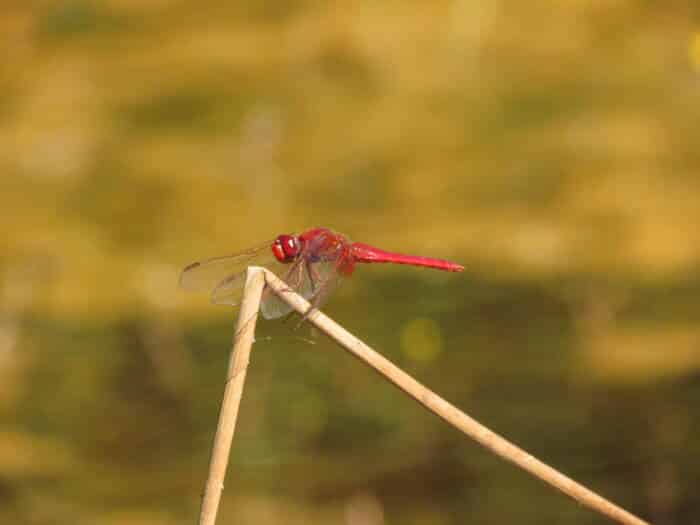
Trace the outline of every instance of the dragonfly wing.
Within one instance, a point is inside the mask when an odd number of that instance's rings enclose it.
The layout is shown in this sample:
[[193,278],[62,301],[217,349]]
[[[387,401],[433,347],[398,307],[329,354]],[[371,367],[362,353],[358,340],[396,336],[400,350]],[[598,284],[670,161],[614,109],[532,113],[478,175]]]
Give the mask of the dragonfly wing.
[[246,271],[234,273],[220,282],[219,284],[215,286],[211,293],[211,301],[215,304],[223,304],[233,306],[238,305],[241,297],[243,287],[245,283]]
[[185,267],[180,276],[180,286],[185,289],[192,290],[201,290],[206,289],[210,290],[230,275],[244,271],[247,266],[273,256],[269,249],[271,242],[238,254],[228,256],[216,257],[195,262]]
[[[261,304],[261,311],[265,319],[274,319],[285,316],[294,309],[276,295],[271,289],[266,288],[264,292],[263,300]],[[286,283],[288,292],[293,293],[298,293],[299,289],[303,287],[305,278],[304,271],[304,259],[300,258],[278,275]]]
[[212,258],[195,262],[189,265],[182,271],[179,282],[181,287],[188,290],[212,290],[212,301],[227,304],[236,304],[231,298],[240,290],[244,281],[245,269],[252,264],[266,265],[267,261],[271,261],[275,259],[269,248],[271,242],[235,255]]
[[306,267],[308,279],[305,297],[311,298],[313,308],[320,308],[330,296],[333,291],[340,283],[344,275],[348,275],[352,273],[353,260],[350,254],[351,241],[343,235],[331,232],[317,236],[308,246],[307,263]]
[[324,261],[316,263],[312,263],[308,268],[309,279],[313,284],[307,292],[308,298],[311,302],[314,308],[320,308],[328,299],[332,293],[342,281],[342,274],[339,270],[338,261]]
[[[246,277],[246,271],[239,271],[228,276],[218,283],[212,292],[211,298],[213,303],[234,306],[239,304]],[[279,263],[272,254],[264,257],[255,259],[255,264],[263,266],[274,273],[287,270],[289,266]],[[268,290],[264,290],[263,302]],[[250,266],[250,262],[244,266]]]
[[[288,286],[288,292],[297,293],[312,303],[314,308],[319,307],[327,298],[341,280],[334,261],[321,261],[313,263],[304,258],[300,258],[288,271],[282,278]],[[262,315],[267,319],[275,319],[288,314],[293,310],[290,306],[267,288],[261,307]]]
[[260,310],[264,318],[270,320],[282,317],[290,313],[294,309],[268,289],[266,289]]

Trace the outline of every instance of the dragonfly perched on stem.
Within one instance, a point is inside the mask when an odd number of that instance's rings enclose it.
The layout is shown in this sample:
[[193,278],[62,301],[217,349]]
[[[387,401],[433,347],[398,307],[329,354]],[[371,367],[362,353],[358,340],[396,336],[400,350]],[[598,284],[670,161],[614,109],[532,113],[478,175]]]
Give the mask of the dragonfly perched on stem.
[[[342,279],[351,276],[357,263],[390,263],[416,266],[454,272],[463,271],[463,265],[440,259],[390,252],[365,244],[350,241],[346,236],[324,228],[314,228],[297,235],[283,234],[259,246],[231,256],[216,257],[192,263],[183,270],[179,281],[183,288],[197,290],[210,289],[212,302],[218,304],[237,305],[244,285],[246,267],[253,265],[264,266],[280,276],[290,289],[310,301],[314,308],[320,307]],[[262,316],[268,319],[279,318],[291,312],[292,308],[266,288],[261,305]]]

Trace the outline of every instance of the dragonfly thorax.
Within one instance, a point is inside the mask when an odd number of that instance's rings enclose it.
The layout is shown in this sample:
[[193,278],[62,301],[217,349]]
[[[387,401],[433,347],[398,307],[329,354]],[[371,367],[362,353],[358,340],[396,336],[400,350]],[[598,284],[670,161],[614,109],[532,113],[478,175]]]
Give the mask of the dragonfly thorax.
[[271,249],[275,257],[279,262],[288,263],[296,259],[301,251],[301,243],[297,236],[284,234],[277,237],[273,243]]

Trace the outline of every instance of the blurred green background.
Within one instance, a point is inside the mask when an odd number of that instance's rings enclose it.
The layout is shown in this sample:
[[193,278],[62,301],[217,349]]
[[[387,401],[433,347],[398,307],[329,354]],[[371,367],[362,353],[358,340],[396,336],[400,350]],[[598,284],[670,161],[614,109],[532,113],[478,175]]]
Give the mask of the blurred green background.
[[[280,234],[322,224],[382,248],[457,260],[468,267],[463,275],[389,266],[361,267],[326,306],[331,316],[440,394],[535,455],[657,524],[700,523],[700,418],[700,31],[698,2],[617,0],[385,2],[90,0],[4,2],[0,19],[0,83],[0,523],[182,525],[196,520],[221,396],[235,312],[177,289],[178,272],[191,260],[238,251]],[[310,345],[308,327],[260,321],[219,523],[309,523],[443,525],[462,523],[607,523],[603,519],[482,450],[320,336]]]

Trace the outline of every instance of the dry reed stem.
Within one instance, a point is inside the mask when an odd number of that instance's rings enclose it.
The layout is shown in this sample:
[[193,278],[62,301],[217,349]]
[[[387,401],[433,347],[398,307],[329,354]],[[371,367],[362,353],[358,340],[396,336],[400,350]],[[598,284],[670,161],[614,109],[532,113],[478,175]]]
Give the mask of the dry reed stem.
[[247,273],[228,370],[226,383],[213,447],[208,476],[203,497],[199,521],[199,525],[214,525],[216,519],[236,423],[254,336],[256,322],[265,281],[263,269],[249,266]]
[[311,306],[307,301],[289,289],[287,285],[271,272],[264,270],[266,283],[278,296],[302,315],[314,326],[326,334],[356,357],[363,361],[431,411],[497,455],[511,462],[571,497],[580,503],[617,522],[627,525],[649,525],[644,521],[554,469],[487,428],[449,403],[421,384],[318,310],[310,310]]

